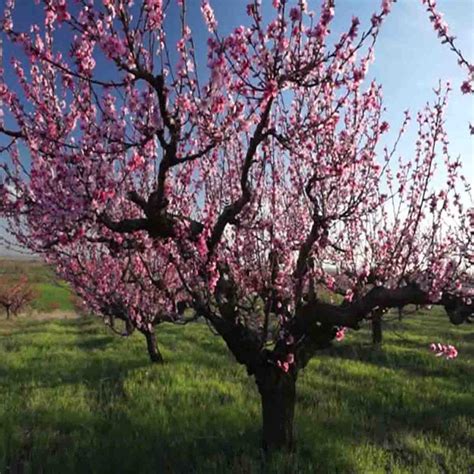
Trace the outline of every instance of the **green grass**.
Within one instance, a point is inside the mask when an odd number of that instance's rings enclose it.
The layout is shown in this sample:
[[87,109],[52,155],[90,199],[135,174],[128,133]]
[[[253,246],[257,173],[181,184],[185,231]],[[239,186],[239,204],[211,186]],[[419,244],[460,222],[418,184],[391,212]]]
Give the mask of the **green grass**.
[[[159,340],[166,362],[165,366],[150,366],[141,335],[125,339],[110,335],[97,321],[91,319],[40,321],[21,319],[0,323],[0,472],[49,473],[260,473],[469,473],[474,471],[474,402],[474,341],[471,326],[455,327],[448,324],[446,317],[434,314],[412,317],[402,323],[392,322],[385,332],[385,346],[377,350],[368,345],[369,334],[366,330],[349,334],[346,340],[315,358],[299,377],[296,419],[297,452],[288,460],[276,459],[265,466],[259,448],[260,404],[253,380],[246,375],[244,368],[236,364],[218,337],[212,336],[205,325],[198,324],[179,327],[165,325],[159,329]],[[436,358],[426,349],[429,342],[438,340],[454,343],[459,347],[460,355],[454,362]],[[396,334],[403,329],[403,340]]]
[[74,311],[73,294],[71,290],[67,284],[57,278],[52,268],[39,260],[19,260],[0,258],[0,276],[6,276],[13,281],[17,280],[22,276],[26,276],[33,289],[35,290],[36,296],[31,305],[31,309],[41,312],[50,312],[54,310],[67,311]]
[[32,303],[32,308],[40,312],[47,312],[52,310],[73,311],[74,307],[72,299],[72,292],[66,283],[59,281],[55,281],[50,283],[36,283],[34,286],[37,296]]
[[26,275],[31,283],[41,283],[55,280],[55,274],[53,269],[38,259],[25,259],[23,260],[0,257],[0,275],[6,275],[15,277],[21,275]]

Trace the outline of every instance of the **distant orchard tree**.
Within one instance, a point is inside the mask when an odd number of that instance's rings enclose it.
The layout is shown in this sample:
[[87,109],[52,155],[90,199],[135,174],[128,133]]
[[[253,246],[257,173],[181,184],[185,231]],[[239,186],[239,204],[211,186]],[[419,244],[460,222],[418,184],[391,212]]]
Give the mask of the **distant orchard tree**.
[[[163,363],[163,358],[156,339],[156,327],[163,322],[185,324],[194,318],[185,319],[182,306],[178,304],[175,312],[164,313],[159,296],[160,292],[154,290],[159,283],[151,273],[143,281],[139,275],[142,268],[141,255],[134,253],[128,256],[121,254],[119,258],[112,254],[108,248],[85,242],[76,242],[67,246],[62,246],[60,252],[49,251],[47,257],[48,262],[55,266],[59,275],[71,284],[81,302],[82,309],[86,308],[99,317],[116,333],[122,336],[129,336],[136,330],[144,335],[150,361],[154,363]],[[123,331],[116,328],[115,320],[122,321]]]
[[5,310],[7,320],[12,316],[17,314],[33,301],[35,293],[28,281],[27,277],[22,277],[18,280],[12,280],[4,276],[0,276],[0,305]]
[[[392,0],[384,0],[363,32],[357,17],[336,41],[329,39],[335,0],[324,0],[318,14],[309,11],[305,1],[272,0],[273,17],[266,21],[259,0],[248,3],[249,26],[239,26],[226,36],[221,35],[209,1],[201,1],[202,14],[209,33],[206,58],[201,58],[186,16],[187,1],[44,0],[44,23],[22,32],[15,29],[13,1],[7,0],[2,30],[16,54],[12,62],[18,84],[0,83],[0,98],[5,107],[4,135],[9,138],[0,183],[1,212],[18,242],[62,266],[66,275],[91,303],[95,299],[88,282],[99,275],[103,302],[96,305],[106,315],[117,299],[135,327],[147,327],[146,317],[179,313],[183,306],[205,320],[256,382],[262,400],[263,446],[269,450],[292,447],[297,376],[313,356],[344,335],[344,328],[358,329],[362,320],[408,304],[436,304],[444,306],[453,324],[462,323],[473,307],[463,283],[468,267],[467,255],[472,236],[468,224],[460,159],[450,156],[443,120],[450,86],[438,85],[432,102],[415,116],[416,139],[410,158],[398,158],[397,146],[410,121],[408,113],[392,148],[379,148],[391,125],[385,120],[380,84],[365,81],[383,21],[391,10]],[[101,257],[81,281],[76,264],[66,256],[76,249],[83,265],[95,254]],[[179,39],[173,44],[163,24],[166,14],[180,15]],[[347,280],[342,302],[321,300],[321,291],[337,294],[336,275]],[[446,43],[447,29],[431,0],[426,2],[435,28]],[[27,149],[32,163],[25,165],[19,150]],[[452,349],[442,347],[442,353],[454,357]]]

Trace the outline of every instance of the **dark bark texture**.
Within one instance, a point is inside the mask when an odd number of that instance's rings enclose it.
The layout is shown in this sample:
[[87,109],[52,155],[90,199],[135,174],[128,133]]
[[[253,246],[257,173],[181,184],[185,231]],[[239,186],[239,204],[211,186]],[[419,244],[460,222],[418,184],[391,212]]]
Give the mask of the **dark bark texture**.
[[128,317],[125,321],[125,330],[127,335],[129,335],[133,334],[135,328],[132,322]]
[[261,397],[263,423],[262,438],[263,449],[267,452],[283,450],[292,450],[294,446],[293,426],[296,396],[296,377],[292,374],[282,372],[280,369],[270,366],[256,374],[256,381]]
[[382,332],[382,319],[380,315],[373,315],[372,320],[372,341],[374,345],[380,345],[382,342],[383,337]]
[[152,331],[145,331],[144,335],[146,339],[148,353],[152,363],[163,363],[163,358],[158,346],[156,339],[155,333]]

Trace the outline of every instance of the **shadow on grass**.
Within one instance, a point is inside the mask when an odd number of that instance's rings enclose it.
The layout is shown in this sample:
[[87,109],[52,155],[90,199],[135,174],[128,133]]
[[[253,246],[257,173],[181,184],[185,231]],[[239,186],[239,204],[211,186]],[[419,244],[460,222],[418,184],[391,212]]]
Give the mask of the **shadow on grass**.
[[[378,348],[369,343],[355,343],[332,348],[323,352],[323,356],[333,357],[341,359],[356,361],[398,371],[403,370],[407,372],[412,376],[421,377],[440,377],[444,379],[449,379],[463,384],[472,374],[472,367],[469,362],[462,359],[453,367],[448,371],[443,360],[434,359],[434,354],[430,353],[427,345],[414,341],[410,341],[404,340],[400,348],[409,350],[400,350],[394,353],[389,344],[384,344]],[[467,349],[464,358],[469,357],[473,351]],[[432,363],[427,363],[426,358],[431,356],[433,359]],[[449,365],[454,366],[453,361]]]
[[78,348],[85,351],[96,350],[104,349],[113,342],[111,337],[104,336],[106,337],[96,337],[92,339],[84,339],[80,341],[76,344]]
[[[144,351],[112,351],[116,339],[103,336],[102,331],[88,321],[37,322],[29,333],[20,328],[17,336],[39,339],[29,350],[35,352],[45,340],[50,341],[54,336],[54,347],[39,357],[25,357],[22,364],[5,364],[0,385],[17,401],[32,389],[36,394],[25,404],[14,404],[18,412],[0,413],[0,433],[7,442],[0,446],[0,471],[9,467],[9,472],[98,472],[102,473],[141,472],[185,473],[200,472],[262,472],[262,457],[260,449],[259,402],[253,383],[248,384],[242,369],[242,386],[227,378],[225,346],[206,340],[207,328],[193,337],[190,333],[180,334],[180,355],[175,358],[170,355],[169,362],[162,367],[150,366]],[[187,385],[167,388],[167,378],[172,379],[177,371],[181,377],[191,363],[213,378],[210,391],[198,388],[197,393],[190,393]],[[343,448],[332,448],[325,454],[324,448],[318,451],[319,463],[332,459],[335,449],[343,458]],[[174,329],[160,338],[165,348],[172,347]],[[267,467],[269,472],[294,472],[291,467],[281,471],[279,462],[276,468]],[[229,384],[237,393],[235,397],[226,397]],[[35,397],[46,397],[38,401]]]
[[[237,365],[229,360],[225,346],[208,335],[205,328],[195,327],[192,331],[174,327],[158,332],[159,343],[163,345],[168,362],[163,366],[151,366],[147,358],[142,338],[138,335],[133,346],[122,347],[120,337],[104,335],[104,330],[94,321],[81,319],[56,322],[36,322],[28,334],[26,326],[17,331],[17,337],[32,336],[31,353],[24,353],[22,363],[0,363],[0,394],[4,394],[5,411],[0,410],[0,471],[12,472],[181,473],[255,473],[264,471],[259,447],[260,412],[257,391]],[[408,465],[416,465],[418,452],[395,442],[406,428],[442,436],[444,423],[460,416],[472,416],[472,409],[466,400],[434,398],[430,406],[422,408],[416,403],[416,393],[397,393],[395,381],[385,389],[395,393],[386,400],[378,390],[361,393],[361,389],[373,375],[353,374],[349,377],[337,376],[318,365],[319,378],[306,377],[299,385],[296,429],[298,436],[298,451],[292,458],[266,466],[265,471],[283,473],[324,472],[355,472],[350,446],[371,442],[385,449],[389,439],[393,445],[393,453]],[[414,355],[375,353],[371,347],[362,345],[342,346],[322,354],[322,362],[329,356],[341,359],[362,361],[379,367],[411,369]],[[450,439],[449,444],[467,442],[457,434]],[[417,367],[419,377],[434,369]],[[327,400],[343,400],[339,405],[328,405]],[[388,380],[381,377],[372,384],[382,384]],[[231,389],[233,397],[225,396]]]

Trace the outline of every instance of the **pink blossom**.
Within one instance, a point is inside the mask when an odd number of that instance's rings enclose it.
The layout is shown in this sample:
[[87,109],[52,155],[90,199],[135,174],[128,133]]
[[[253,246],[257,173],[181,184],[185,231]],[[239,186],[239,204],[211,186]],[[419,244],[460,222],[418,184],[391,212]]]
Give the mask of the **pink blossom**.
[[448,360],[456,358],[458,355],[458,351],[455,347],[451,345],[447,345],[439,343],[432,343],[430,346],[430,350],[435,353],[437,357],[445,356]]
[[124,43],[121,39],[116,36],[109,36],[103,39],[102,46],[105,53],[111,58],[115,58],[120,57],[126,54],[127,49]]
[[354,298],[354,294],[352,290],[353,289],[347,289],[345,294],[344,299],[350,303],[353,299]]
[[208,263],[207,267],[207,271],[209,290],[213,293],[215,289],[219,279],[219,273],[217,270],[217,266],[215,261],[212,261]]
[[197,244],[197,249],[200,256],[203,259],[207,256],[208,250],[206,242],[206,238],[203,232],[200,234]]
[[277,365],[284,373],[288,373],[290,366],[291,365],[287,362],[282,362],[279,360],[277,361]]
[[347,328],[343,327],[340,327],[336,333],[335,339],[339,342],[343,340],[344,339],[346,334]]
[[393,0],[382,0],[382,10],[383,14],[388,14],[390,11],[392,6]]
[[276,364],[282,371],[286,373],[289,372],[290,367],[294,365],[295,363],[295,357],[293,353],[288,353],[283,361],[281,360],[277,360]]
[[144,165],[145,161],[144,157],[137,153],[134,153],[130,159],[128,163],[128,168],[130,171],[134,171],[140,168]]
[[264,99],[267,100],[276,97],[279,91],[278,84],[275,80],[271,80],[267,83],[264,95]]
[[334,290],[335,286],[335,282],[336,282],[333,276],[329,275],[328,275],[326,279],[326,284],[329,290]]
[[208,0],[202,0],[201,3],[201,10],[205,21],[209,31],[212,32],[216,30],[217,26],[217,22],[215,17],[214,12]]
[[163,7],[162,0],[145,0],[145,8],[148,14],[148,26],[152,29],[157,29],[161,27],[163,19]]
[[301,9],[298,7],[292,7],[290,11],[290,17],[291,21],[296,22],[300,20],[301,20]]

